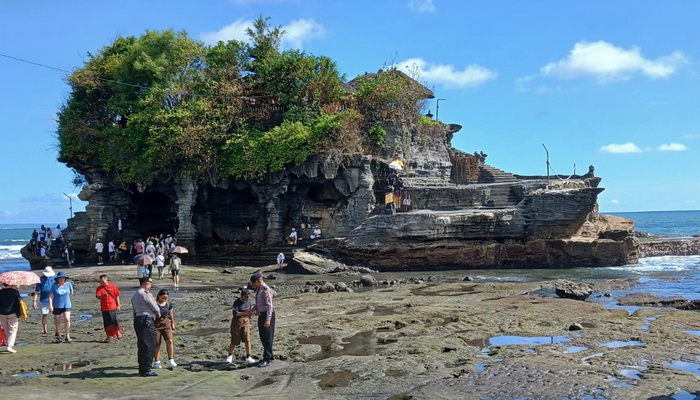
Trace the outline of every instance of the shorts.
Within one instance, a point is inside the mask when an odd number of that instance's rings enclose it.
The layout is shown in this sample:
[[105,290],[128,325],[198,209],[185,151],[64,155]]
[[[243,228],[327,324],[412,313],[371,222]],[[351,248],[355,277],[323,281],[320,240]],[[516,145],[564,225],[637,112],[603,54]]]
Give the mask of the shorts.
[[41,303],[40,306],[41,311],[42,315],[47,315],[50,313],[49,306],[50,305],[46,304]]
[[155,321],[156,337],[156,343],[160,342],[162,336],[168,341],[173,341],[173,333],[171,325],[171,321],[170,318],[163,318]]
[[71,309],[69,308],[54,308],[53,313],[53,315],[60,315],[64,313],[70,313]]
[[231,324],[231,345],[238,345],[242,342],[246,343],[250,341],[250,327],[249,318],[233,318]]
[[178,276],[179,274],[179,269],[172,269],[171,271],[172,277]]

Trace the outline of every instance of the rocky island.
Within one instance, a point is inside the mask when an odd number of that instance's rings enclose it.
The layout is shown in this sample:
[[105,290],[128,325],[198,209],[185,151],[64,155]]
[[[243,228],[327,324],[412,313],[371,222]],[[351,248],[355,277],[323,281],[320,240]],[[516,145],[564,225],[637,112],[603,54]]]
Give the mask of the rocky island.
[[76,182],[85,186],[78,197],[89,202],[84,213],[76,213],[63,233],[79,260],[94,261],[91,250],[96,240],[132,240],[154,234],[177,234],[178,242],[204,261],[223,253],[232,258],[245,255],[255,264],[254,256],[280,244],[294,227],[305,240],[316,226],[327,240],[316,241],[307,251],[296,250],[292,267],[305,271],[309,257],[380,270],[411,270],[415,269],[608,266],[635,263],[638,256],[632,221],[597,214],[597,196],[602,190],[593,169],[581,176],[521,176],[490,167],[483,152],[466,153],[451,147],[451,140],[462,128],[421,114],[426,100],[434,97],[431,91],[398,69],[388,68],[343,82],[331,60],[294,51],[278,52],[280,31],[261,19],[249,33],[252,45],[233,41],[208,47],[175,32],[149,32],[140,38],[121,38],[100,51],[70,77],[73,91],[59,118],[60,160],[76,171]]

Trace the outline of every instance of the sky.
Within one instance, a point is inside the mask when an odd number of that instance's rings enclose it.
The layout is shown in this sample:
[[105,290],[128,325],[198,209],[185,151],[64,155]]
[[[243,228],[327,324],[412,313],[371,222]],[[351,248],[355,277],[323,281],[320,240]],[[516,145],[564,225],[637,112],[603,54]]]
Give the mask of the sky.
[[595,0],[581,1],[541,0],[352,0],[169,0],[102,2],[83,0],[45,1],[3,0],[0,4],[0,162],[0,224],[61,222],[87,205],[75,197],[81,188],[72,185],[73,171],[57,161],[56,115],[70,94],[65,79],[69,72],[81,67],[88,57],[121,36],[140,36],[147,30],[184,30],[193,38],[210,44],[229,39],[245,40],[244,31],[257,16],[270,17],[270,24],[285,29],[283,49],[298,48],[310,54],[332,58],[347,79],[393,65],[418,71],[419,77],[436,95],[427,108],[443,122],[463,125],[451,144],[464,152],[484,151],[489,165],[520,175],[547,175],[547,149],[551,174],[584,174],[592,164],[604,190],[599,197],[600,212],[700,210],[700,181],[695,175],[700,153],[699,70],[700,40],[697,29],[700,1]]

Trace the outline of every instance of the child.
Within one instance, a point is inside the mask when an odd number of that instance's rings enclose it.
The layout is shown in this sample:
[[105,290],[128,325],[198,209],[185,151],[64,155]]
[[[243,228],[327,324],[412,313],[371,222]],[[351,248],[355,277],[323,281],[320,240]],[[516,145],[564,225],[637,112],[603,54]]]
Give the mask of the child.
[[226,362],[233,363],[233,354],[236,346],[243,342],[245,346],[246,356],[245,362],[250,365],[256,362],[250,355],[251,351],[250,332],[250,316],[252,315],[251,304],[249,300],[249,289],[243,287],[240,292],[240,297],[235,300],[232,307],[233,317],[231,323],[231,341]]

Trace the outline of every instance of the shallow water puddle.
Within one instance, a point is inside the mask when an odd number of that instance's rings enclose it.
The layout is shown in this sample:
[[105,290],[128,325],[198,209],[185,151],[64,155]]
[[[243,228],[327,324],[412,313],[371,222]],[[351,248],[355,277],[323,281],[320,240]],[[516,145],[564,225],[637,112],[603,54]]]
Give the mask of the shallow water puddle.
[[700,336],[700,331],[692,330],[685,330],[687,331],[683,331],[686,333],[697,336]]
[[645,318],[645,322],[643,326],[640,328],[643,330],[648,330],[650,326],[652,321],[656,320],[659,317],[657,316],[653,317],[649,317]]
[[344,338],[340,344],[341,348],[337,349],[332,347],[332,338],[328,335],[321,335],[304,338],[298,338],[299,343],[304,344],[315,344],[321,346],[321,352],[312,357],[310,361],[316,361],[328,358],[346,355],[355,356],[364,356],[373,355],[377,353],[375,337],[375,331],[365,331],[357,334],[349,338]]
[[332,389],[338,387],[345,387],[349,385],[356,379],[359,377],[357,373],[345,370],[335,372],[333,371],[318,375],[313,377],[316,379],[319,379],[318,386],[323,390],[327,390]]
[[667,365],[668,367],[685,371],[693,373],[700,376],[700,364],[696,363],[680,361],[668,362]]
[[632,386],[631,384],[620,380],[620,379],[613,377],[605,379],[606,382],[614,382],[616,387],[621,388],[628,388]]
[[647,344],[645,343],[634,340],[629,340],[631,341],[614,341],[600,344],[600,346],[604,347],[617,348],[625,347],[640,346],[644,346]]
[[671,395],[670,397],[675,400],[698,400],[697,393],[695,394],[689,393],[685,391],[681,391],[681,392]]
[[588,348],[589,347],[581,346],[569,346],[567,347],[566,348],[566,352],[569,353],[576,353],[587,350]]
[[537,346],[548,344],[560,344],[572,340],[567,336],[548,336],[532,337],[518,336],[502,335],[500,336],[492,337],[488,339],[490,346],[524,345]]
[[72,321],[71,322],[75,323],[80,322],[84,322],[92,318],[92,314],[79,314],[74,316],[75,319]]
[[247,390],[250,391],[251,391],[257,388],[267,386],[272,384],[275,382],[274,380],[270,378],[267,378],[257,383],[249,389]]
[[40,372],[38,371],[30,371],[32,372],[22,373],[13,375],[11,376],[21,378],[34,377],[40,375]]

